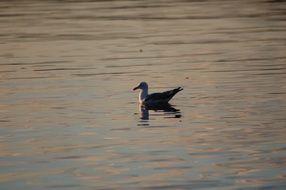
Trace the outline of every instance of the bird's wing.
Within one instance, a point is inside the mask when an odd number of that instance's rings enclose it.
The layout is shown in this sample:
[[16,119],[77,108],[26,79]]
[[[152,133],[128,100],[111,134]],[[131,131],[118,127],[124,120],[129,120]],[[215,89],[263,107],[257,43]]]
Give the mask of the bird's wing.
[[167,91],[160,93],[154,93],[147,96],[144,101],[148,101],[151,100],[155,101],[160,100],[169,100],[177,93],[182,90],[184,89],[180,87],[179,87],[177,88],[176,88],[172,90]]

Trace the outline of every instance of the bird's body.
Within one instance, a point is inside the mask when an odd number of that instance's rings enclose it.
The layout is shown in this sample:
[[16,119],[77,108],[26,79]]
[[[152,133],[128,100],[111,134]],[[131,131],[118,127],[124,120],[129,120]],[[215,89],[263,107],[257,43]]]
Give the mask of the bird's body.
[[166,104],[180,91],[184,89],[180,87],[179,87],[172,90],[166,91],[165,92],[148,94],[148,84],[145,82],[141,82],[138,86],[133,89],[133,90],[140,89],[139,98],[139,103],[146,105],[162,104]]

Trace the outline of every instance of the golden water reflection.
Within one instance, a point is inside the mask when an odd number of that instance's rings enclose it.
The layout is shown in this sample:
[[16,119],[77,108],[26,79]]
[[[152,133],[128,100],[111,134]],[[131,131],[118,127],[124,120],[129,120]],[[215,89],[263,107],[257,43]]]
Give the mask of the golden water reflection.
[[[286,32],[285,15],[286,5],[284,1],[266,0],[246,1],[137,1],[21,1],[0,1],[0,189],[157,189],[194,189],[205,188],[228,189],[285,189],[285,158],[286,90],[285,37]],[[138,108],[136,95],[131,88],[140,81],[148,81],[151,92],[164,91],[181,85],[185,89],[175,97],[168,108]]]

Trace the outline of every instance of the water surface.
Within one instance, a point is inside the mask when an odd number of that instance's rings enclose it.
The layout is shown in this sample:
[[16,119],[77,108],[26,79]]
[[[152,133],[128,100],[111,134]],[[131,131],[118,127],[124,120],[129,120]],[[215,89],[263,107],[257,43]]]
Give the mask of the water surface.
[[[0,182],[1,189],[206,189],[286,189],[286,183],[286,53],[286,2],[273,0],[235,1],[150,1],[146,0],[130,1],[15,1],[0,1]],[[137,94],[131,90],[139,81],[148,81],[151,93],[181,86],[185,89],[172,100],[170,109],[141,110],[137,103]]]

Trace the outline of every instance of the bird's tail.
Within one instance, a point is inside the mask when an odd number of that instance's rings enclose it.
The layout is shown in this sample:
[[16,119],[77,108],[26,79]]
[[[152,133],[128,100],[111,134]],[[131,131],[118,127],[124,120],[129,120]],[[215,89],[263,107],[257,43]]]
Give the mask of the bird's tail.
[[172,90],[174,94],[174,95],[180,91],[184,90],[183,89],[182,87],[179,87]]
[[174,89],[170,91],[169,90],[170,95],[170,99],[171,98],[180,91],[184,90],[183,89],[182,87],[179,87]]
[[179,87],[174,90],[177,90],[178,92],[183,90],[183,88],[181,87]]

